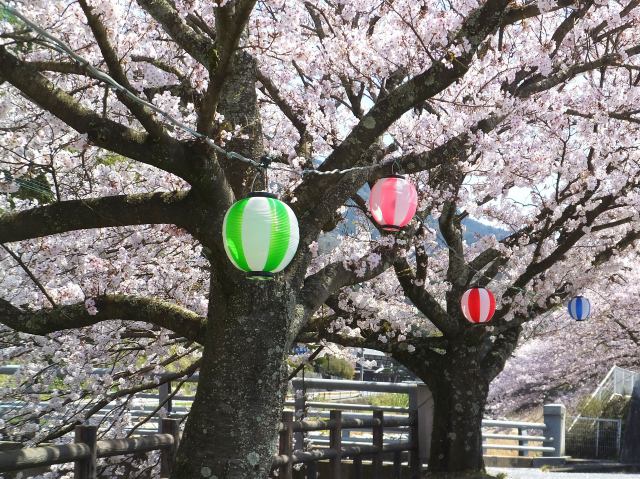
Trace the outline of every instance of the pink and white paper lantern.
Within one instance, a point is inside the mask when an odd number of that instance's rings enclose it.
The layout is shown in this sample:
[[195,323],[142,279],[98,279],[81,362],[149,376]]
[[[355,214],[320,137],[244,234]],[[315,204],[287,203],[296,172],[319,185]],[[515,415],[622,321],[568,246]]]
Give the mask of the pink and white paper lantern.
[[374,219],[384,230],[391,231],[399,231],[410,222],[416,212],[417,204],[417,193],[414,185],[403,176],[397,175],[382,178],[375,183],[371,191],[369,199],[369,205],[370,211]]

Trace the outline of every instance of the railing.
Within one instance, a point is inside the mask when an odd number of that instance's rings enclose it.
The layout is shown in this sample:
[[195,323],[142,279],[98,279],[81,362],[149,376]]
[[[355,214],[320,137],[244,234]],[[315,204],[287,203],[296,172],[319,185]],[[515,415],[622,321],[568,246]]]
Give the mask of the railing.
[[[286,401],[285,406],[292,407],[295,421],[310,418],[320,421],[331,421],[329,410],[342,411],[341,444],[345,447],[372,447],[373,431],[363,432],[359,424],[368,424],[379,414],[384,414],[387,422],[382,439],[384,447],[395,447],[399,444],[405,444],[411,430],[408,424],[397,425],[413,416],[416,421],[414,434],[418,437],[410,439],[419,445],[418,462],[426,463],[429,455],[433,414],[433,401],[430,391],[423,383],[389,383],[335,380],[309,378],[305,380],[293,379],[292,384],[294,395],[293,401]],[[534,423],[488,420],[483,421],[483,450],[515,450],[522,456],[541,453],[546,456],[564,456],[564,409],[560,406],[545,406],[545,423]],[[129,407],[129,414],[134,418],[140,418],[147,423],[135,430],[136,435],[156,435],[160,424],[160,418],[157,413],[162,406],[174,419],[187,415],[193,397],[171,389],[171,383],[160,376],[159,380],[158,393],[140,393],[134,396],[143,402],[139,409]],[[380,393],[399,393],[408,395],[408,407],[379,406],[307,400],[307,391],[316,393],[326,391],[343,393],[351,391],[361,395]],[[293,433],[294,441],[293,448],[299,456],[312,446],[330,446],[331,439],[317,429],[307,429],[297,425]],[[18,370],[18,366],[0,367],[0,374],[13,374]],[[110,413],[113,406],[108,405],[93,417],[98,419]],[[197,373],[185,381],[197,382]],[[94,374],[106,374],[107,370],[94,370]],[[492,442],[499,439],[499,445]],[[301,421],[304,425],[310,421]]]
[[[387,383],[316,379],[293,379],[292,384],[295,400],[286,404],[294,407],[296,418],[311,417],[326,417],[328,409],[338,409],[351,412],[345,413],[344,417],[359,419],[371,417],[371,412],[380,411],[400,417],[413,413],[417,415],[420,453],[420,459],[423,463],[427,462],[430,446],[430,433],[433,415],[433,399],[427,387],[419,383]],[[544,423],[522,422],[485,419],[482,423],[483,429],[491,429],[482,433],[484,450],[507,450],[518,451],[519,455],[526,456],[530,453],[553,457],[564,456],[564,441],[565,411],[562,405],[547,405],[544,409]],[[376,406],[356,404],[307,401],[305,391],[325,390],[399,393],[408,395],[408,408],[388,406]],[[307,434],[301,431],[295,434],[295,448],[301,450],[305,448],[305,439],[314,444],[327,444],[327,439],[313,434]],[[402,441],[406,431],[401,428],[391,428],[387,431],[392,436],[385,440],[385,444],[391,444]],[[357,445],[362,443],[362,436],[353,437],[350,430],[343,430],[343,443]],[[500,440],[504,442],[497,444],[493,443],[488,440]],[[539,432],[530,435],[530,430]],[[506,431],[517,430],[515,434]]]
[[[482,432],[483,446],[483,451],[492,450],[506,450],[517,451],[519,456],[525,457],[532,453],[541,453],[551,455],[556,455],[556,449],[554,446],[546,445],[553,441],[553,438],[542,435],[547,428],[545,423],[522,422],[502,420],[492,420],[486,419],[482,421],[483,429],[489,429],[493,432]],[[517,442],[517,444],[509,443],[492,443],[487,440],[496,440]],[[516,434],[503,432],[507,430],[517,430]],[[530,434],[531,430],[542,431],[538,434]],[[530,443],[535,443],[540,445],[534,445]]]
[[[291,382],[295,401],[286,403],[287,406],[293,406],[296,420],[306,417],[326,417],[326,409],[336,409],[344,411],[354,411],[344,415],[349,419],[365,419],[373,414],[379,413],[394,414],[399,417],[405,417],[414,412],[416,416],[420,463],[427,463],[430,445],[433,408],[433,402],[431,394],[427,387],[421,383],[387,383],[368,381],[358,381],[319,379],[315,378],[307,379],[296,378]],[[408,408],[388,406],[380,406],[312,401],[307,401],[307,391],[348,391],[366,393],[399,393],[408,395]],[[303,431],[299,431],[294,436],[296,450],[305,450],[305,438],[311,440],[312,444],[325,444],[327,439],[312,435],[308,435]],[[406,430],[396,428],[388,431],[396,436],[384,439],[385,444],[393,444],[401,441]],[[362,439],[352,436],[350,428],[345,428],[343,436],[344,443],[356,446],[362,444]],[[396,438],[400,435],[401,439]]]
[[[614,365],[609,371],[602,381],[598,385],[582,408],[586,408],[595,401],[599,401],[602,403],[609,401],[614,395],[631,396],[635,384],[640,381],[640,372],[636,372],[626,369]],[[572,430],[582,415],[578,414],[573,419],[567,431]]]
[[[366,476],[374,479],[381,478],[383,462],[387,455],[392,455],[394,479],[400,479],[403,465],[403,453],[408,455],[407,466],[413,479],[420,476],[421,465],[418,458],[417,423],[414,415],[404,418],[385,418],[383,411],[377,411],[371,419],[344,419],[340,410],[332,410],[329,420],[303,421],[293,422],[293,411],[284,412],[279,429],[280,438],[278,454],[273,457],[272,467],[278,474],[278,479],[293,479],[293,465],[306,464],[306,479],[318,479],[318,461],[329,461],[330,478],[340,479],[343,459],[353,459],[354,478],[364,478],[363,460],[370,460],[370,471]],[[17,471],[74,462],[74,479],[96,479],[97,459],[121,455],[139,454],[156,450],[160,450],[160,477],[169,477],[180,439],[179,419],[162,419],[159,434],[142,437],[97,441],[97,426],[77,426],[75,430],[75,444],[36,447],[0,452],[0,472]],[[293,432],[329,431],[329,447],[305,451],[293,451]],[[353,429],[371,429],[373,439],[371,445],[343,445],[341,430],[346,427]],[[391,444],[383,444],[385,429],[391,427],[408,427],[410,432],[408,441]]]
[[137,454],[160,450],[160,478],[168,477],[172,467],[179,442],[179,420],[173,419],[163,419],[160,424],[160,433],[143,437],[97,441],[97,426],[77,426],[75,430],[75,440],[74,444],[45,446],[12,450],[0,453],[0,472],[9,472],[74,462],[74,479],[96,479],[97,459],[115,456]]
[[[370,470],[365,477],[377,479],[382,477],[383,461],[387,455],[392,455],[392,478],[399,479],[402,475],[403,453],[409,453],[407,464],[411,478],[420,478],[421,464],[418,451],[417,419],[414,413],[405,418],[387,418],[382,411],[375,411],[372,418],[362,419],[344,418],[341,410],[331,410],[328,420],[294,421],[294,412],[284,411],[280,433],[279,455],[274,458],[274,467],[278,469],[278,479],[292,479],[294,465],[303,463],[306,467],[305,475],[307,479],[316,479],[318,475],[318,461],[329,460],[329,471],[326,476],[336,479],[341,479],[343,459],[353,459],[353,474],[347,477],[364,478],[363,459],[370,460]],[[314,431],[329,431],[328,447],[306,451],[294,449],[293,433],[304,433]],[[372,429],[372,444],[348,444],[343,442],[342,430],[346,428],[353,429]],[[385,428],[409,427],[409,441],[388,444],[384,443]]]
[[618,459],[620,455],[622,431],[622,420],[618,419],[608,419],[585,417],[572,418],[572,428],[567,433],[566,443],[567,454],[579,458],[614,459]]

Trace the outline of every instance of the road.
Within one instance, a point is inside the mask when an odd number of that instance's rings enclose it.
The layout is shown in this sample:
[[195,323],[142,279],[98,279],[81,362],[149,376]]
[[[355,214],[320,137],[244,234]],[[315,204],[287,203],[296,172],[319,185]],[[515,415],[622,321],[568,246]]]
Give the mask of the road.
[[640,478],[640,474],[634,473],[625,474],[619,473],[575,473],[545,472],[538,469],[517,468],[487,468],[487,472],[492,475],[496,475],[500,473],[506,473],[509,479],[623,479]]

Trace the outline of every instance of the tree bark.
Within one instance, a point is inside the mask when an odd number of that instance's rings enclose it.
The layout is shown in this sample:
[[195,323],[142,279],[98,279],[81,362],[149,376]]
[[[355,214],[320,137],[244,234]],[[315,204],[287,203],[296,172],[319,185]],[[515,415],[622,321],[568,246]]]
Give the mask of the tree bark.
[[446,365],[443,370],[437,372],[437,378],[432,377],[433,371],[429,371],[430,376],[424,379],[431,389],[434,400],[434,419],[430,455],[428,464],[430,472],[477,472],[484,471],[481,426],[488,394],[489,382],[482,373],[477,353],[469,351],[469,346],[455,345],[450,348],[445,357]]
[[214,285],[210,296],[211,307],[201,368],[196,396],[185,429],[171,479],[195,479],[199,478],[232,479],[266,478],[270,470],[273,455],[276,451],[277,427],[280,419],[286,388],[286,355],[292,344],[290,327],[296,313],[295,296],[284,282],[274,280]]

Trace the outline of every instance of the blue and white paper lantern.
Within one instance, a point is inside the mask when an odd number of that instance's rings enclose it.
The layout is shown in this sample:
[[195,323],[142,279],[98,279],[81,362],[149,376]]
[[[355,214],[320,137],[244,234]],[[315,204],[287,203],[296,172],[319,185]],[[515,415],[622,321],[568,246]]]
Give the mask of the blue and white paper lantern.
[[588,299],[582,296],[576,296],[569,302],[568,306],[568,310],[570,315],[574,320],[578,321],[582,321],[586,320],[590,316],[591,310],[590,303]]
[[298,355],[302,355],[308,353],[309,351],[308,347],[307,347],[304,345],[298,345],[294,347],[294,354]]

